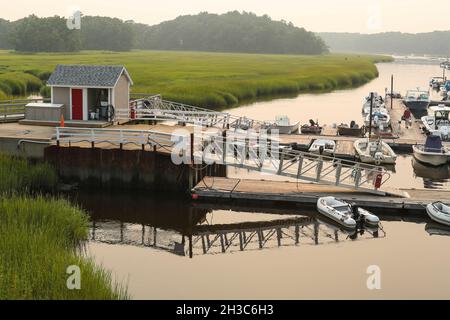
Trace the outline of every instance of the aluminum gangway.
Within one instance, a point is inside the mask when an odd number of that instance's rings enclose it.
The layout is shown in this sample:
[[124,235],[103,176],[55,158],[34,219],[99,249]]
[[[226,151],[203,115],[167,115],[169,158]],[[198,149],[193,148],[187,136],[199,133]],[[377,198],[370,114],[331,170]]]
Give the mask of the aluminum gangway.
[[195,163],[219,163],[234,167],[297,179],[305,181],[353,189],[379,195],[387,195],[381,189],[390,178],[390,174],[386,168],[314,153],[305,152],[289,149],[280,146],[278,141],[268,139],[268,137],[255,132],[225,132],[223,136],[212,133],[204,132],[194,143],[193,157]]
[[93,146],[97,143],[107,143],[120,145],[133,144],[141,146],[149,145],[156,151],[159,147],[180,157],[180,163],[199,166],[218,164],[287,177],[310,182],[342,187],[379,195],[386,195],[386,191],[380,190],[390,178],[389,172],[383,166],[375,166],[318,154],[298,151],[281,147],[276,140],[270,140],[265,136],[255,132],[236,132],[224,131],[220,134],[217,130],[205,131],[195,134],[177,134],[145,130],[104,129],[57,127],[56,132],[56,139],[58,144],[65,143],[89,142]]
[[130,101],[130,108],[127,110],[116,110],[116,120],[141,120],[164,121],[175,121],[184,124],[192,124],[207,127],[231,128],[244,130],[253,129],[259,129],[268,123],[244,117],[234,116],[226,112],[221,112],[166,100],[162,99],[161,95],[151,95],[153,96],[140,95],[143,97]]

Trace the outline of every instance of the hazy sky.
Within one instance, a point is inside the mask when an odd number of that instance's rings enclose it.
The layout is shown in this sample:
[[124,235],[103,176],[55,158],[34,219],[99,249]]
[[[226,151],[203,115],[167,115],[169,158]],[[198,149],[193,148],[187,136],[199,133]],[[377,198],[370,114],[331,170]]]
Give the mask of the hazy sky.
[[202,11],[206,11],[214,13],[222,13],[233,10],[250,11],[259,15],[266,14],[277,20],[283,19],[316,32],[322,31],[355,32],[370,33],[387,31],[418,32],[425,32],[437,30],[450,30],[450,20],[446,11],[448,0],[315,0],[164,0],[20,0],[4,1],[0,13],[0,17],[10,20],[15,20],[33,13],[39,16],[61,15],[66,17],[74,8],[78,8],[86,15],[103,15],[150,24],[155,24],[185,14],[195,14]]

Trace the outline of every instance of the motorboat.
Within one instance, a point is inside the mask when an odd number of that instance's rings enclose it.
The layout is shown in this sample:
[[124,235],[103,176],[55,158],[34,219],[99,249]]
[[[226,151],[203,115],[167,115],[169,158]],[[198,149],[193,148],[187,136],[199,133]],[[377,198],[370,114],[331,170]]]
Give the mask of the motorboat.
[[367,115],[365,121],[365,126],[368,127],[371,125],[373,128],[377,128],[381,130],[387,129],[390,126],[391,122],[391,118],[389,114],[386,110],[381,109],[377,109],[372,113],[372,117],[370,117],[370,114]]
[[429,115],[421,117],[421,120],[424,126],[425,131],[431,134],[440,136],[444,140],[448,140],[450,136],[449,137],[450,127],[450,107],[440,104],[440,105],[429,108]]
[[337,128],[337,132],[339,136],[346,136],[359,137],[363,137],[365,133],[365,127],[363,126],[361,127],[358,125],[353,121],[351,121],[350,125],[344,124],[339,125]]
[[442,141],[440,136],[436,135],[428,135],[426,141],[424,145],[413,145],[413,154],[416,159],[421,162],[427,164],[434,166],[440,166],[450,162],[450,150],[442,145]]
[[371,95],[366,96],[363,102],[363,106],[362,111],[363,115],[366,115],[370,113],[370,109],[372,105],[372,110],[379,109],[383,109],[385,108],[385,104],[384,100],[378,93],[374,92],[373,95],[373,101]]
[[404,99],[404,103],[410,110],[417,119],[427,114],[427,109],[431,102],[430,95],[429,91],[425,90],[422,90],[419,88],[407,91],[406,95]]
[[350,229],[354,229],[357,225],[356,220],[351,216],[353,215],[351,206],[347,203],[343,201],[339,200],[334,197],[323,197],[318,199],[317,204],[317,209],[319,213],[332,220],[344,227]]
[[336,148],[336,143],[334,140],[330,140],[318,139],[320,140],[315,140],[311,145],[308,151],[308,152],[313,153],[315,153],[327,155],[334,155]]
[[[373,106],[372,109],[372,114],[378,111],[387,113],[386,107],[385,104],[379,104],[381,105]],[[363,111],[362,113],[365,118],[370,112],[370,104],[369,106],[365,106],[363,107]]]
[[440,201],[432,203],[431,203],[426,206],[426,210],[430,218],[434,221],[438,223],[440,223],[447,226],[450,226],[450,206]]
[[348,203],[344,201],[331,196],[327,197],[323,197],[318,199],[317,204],[317,208],[320,213],[326,217],[349,229],[357,228],[357,222],[360,221],[364,224],[370,227],[378,227],[380,222],[379,218],[375,215],[368,211],[356,205]]
[[278,130],[279,134],[291,134],[299,131],[299,122],[292,124],[291,125],[290,120],[287,116],[283,115],[281,116],[276,116],[275,122],[264,125],[263,128],[267,130],[269,132],[276,130]]
[[445,79],[442,77],[433,77],[430,81],[430,87],[432,87],[434,89],[438,89],[445,83]]
[[304,134],[314,134],[318,135],[321,134],[322,130],[322,128],[316,120],[316,122],[311,119],[310,121],[309,119],[309,124],[302,125],[301,128],[301,133]]
[[359,139],[354,142],[354,146],[356,153],[359,158],[361,162],[368,163],[373,163],[377,165],[384,164],[395,164],[397,156],[390,146],[385,142],[380,139],[371,141],[367,138],[363,139]]

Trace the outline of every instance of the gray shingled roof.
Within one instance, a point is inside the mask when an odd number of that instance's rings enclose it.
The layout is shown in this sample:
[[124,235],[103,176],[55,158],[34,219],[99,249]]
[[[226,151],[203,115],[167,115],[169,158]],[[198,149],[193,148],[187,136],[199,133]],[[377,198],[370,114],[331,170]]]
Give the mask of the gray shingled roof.
[[[72,86],[95,87],[114,87],[119,77],[125,69],[124,66],[102,66],[80,65],[58,65],[47,82],[47,85],[54,86]],[[126,72],[127,76],[129,77],[128,73]]]

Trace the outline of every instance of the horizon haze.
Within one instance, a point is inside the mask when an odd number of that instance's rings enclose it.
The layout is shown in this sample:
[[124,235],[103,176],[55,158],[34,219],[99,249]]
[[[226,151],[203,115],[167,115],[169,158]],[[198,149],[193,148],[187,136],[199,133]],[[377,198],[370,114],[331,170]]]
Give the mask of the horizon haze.
[[129,0],[125,2],[113,2],[104,0],[90,1],[86,0],[64,1],[41,0],[39,7],[34,6],[34,2],[30,0],[16,0],[14,5],[4,7],[0,13],[0,18],[13,21],[34,14],[40,17],[45,17],[57,15],[66,17],[71,15],[74,11],[79,10],[85,15],[109,16],[151,25],[158,24],[164,21],[171,20],[181,15],[197,14],[205,11],[219,14],[235,10],[252,12],[258,15],[268,14],[272,19],[290,21],[295,25],[314,32],[333,32],[370,33],[391,32],[418,33],[440,30],[450,30],[450,21],[438,18],[440,13],[434,8],[444,7],[448,2],[442,0],[434,1],[435,6],[430,6],[423,0],[399,0],[394,2],[387,0],[343,0],[338,3],[332,0],[318,0],[314,2],[302,1],[279,0],[277,7],[273,7],[273,2],[266,0],[247,0],[243,1],[231,0],[220,2],[213,2],[206,0],[191,0],[187,1],[177,0],[152,0],[148,1],[138,0]]

